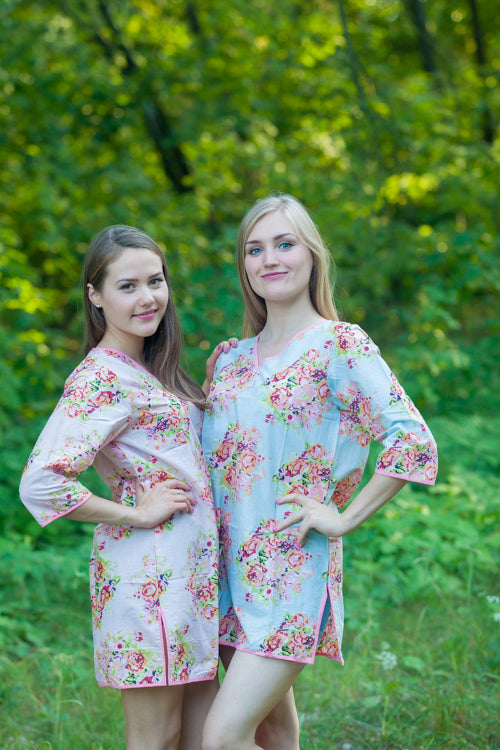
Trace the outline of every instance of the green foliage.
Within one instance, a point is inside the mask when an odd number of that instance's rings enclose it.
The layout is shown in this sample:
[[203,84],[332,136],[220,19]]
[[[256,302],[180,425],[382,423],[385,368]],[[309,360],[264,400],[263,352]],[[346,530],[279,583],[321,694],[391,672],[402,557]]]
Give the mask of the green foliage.
[[[305,748],[331,747],[331,737],[356,746],[499,748],[490,719],[495,688],[486,603],[498,577],[498,420],[491,407],[500,388],[498,291],[500,286],[499,219],[500,150],[497,135],[499,103],[498,12],[493,0],[483,0],[479,8],[480,35],[474,32],[471,2],[400,3],[393,0],[324,0],[320,3],[204,0],[153,3],[148,0],[82,0],[77,3],[5,1],[0,9],[0,313],[1,562],[4,579],[0,634],[6,678],[2,694],[9,725],[4,747],[78,747],[71,726],[79,725],[86,748],[115,748],[116,695],[91,690],[86,570],[89,530],[62,520],[41,530],[19,503],[17,490],[21,469],[68,375],[81,356],[81,264],[89,239],[112,222],[139,225],[164,245],[185,336],[187,367],[202,381],[206,355],[218,340],[240,332],[242,308],[233,252],[239,219],[253,200],[277,189],[294,193],[311,209],[337,263],[337,300],[343,317],[366,327],[435,431],[442,454],[437,487],[408,487],[381,513],[346,540],[348,624],[354,631],[353,676],[339,678],[343,715],[324,721],[339,698],[332,690],[317,698],[315,684],[330,682],[319,666],[303,682]],[[399,671],[394,675],[373,664],[372,652],[397,651]],[[64,647],[48,653],[56,627]],[[424,25],[415,24],[414,6],[424,14]],[[430,648],[425,654],[412,644],[420,639]],[[91,488],[100,486],[92,473],[85,478]],[[31,717],[18,723],[20,709]]]
[[431,427],[441,449],[439,479],[435,487],[409,484],[378,514],[345,539],[346,583],[347,596],[363,596],[367,590],[374,602],[392,602],[399,606],[434,593],[446,607],[450,599],[467,603],[478,593],[495,593],[487,589],[500,573],[500,502],[500,459],[495,441],[500,427],[500,419],[496,416],[489,419],[469,417],[433,419]]

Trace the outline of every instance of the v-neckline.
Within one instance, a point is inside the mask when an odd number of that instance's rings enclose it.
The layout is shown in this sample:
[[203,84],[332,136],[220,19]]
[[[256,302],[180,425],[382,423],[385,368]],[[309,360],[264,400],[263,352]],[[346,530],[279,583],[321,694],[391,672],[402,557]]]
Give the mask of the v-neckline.
[[266,357],[260,361],[258,353],[258,346],[261,334],[261,331],[257,336],[254,345],[254,364],[257,370],[258,369],[267,362],[271,360],[276,359],[281,356],[296,338],[308,331],[327,323],[332,322],[325,319],[318,321],[295,333],[287,342],[280,351],[273,355]]

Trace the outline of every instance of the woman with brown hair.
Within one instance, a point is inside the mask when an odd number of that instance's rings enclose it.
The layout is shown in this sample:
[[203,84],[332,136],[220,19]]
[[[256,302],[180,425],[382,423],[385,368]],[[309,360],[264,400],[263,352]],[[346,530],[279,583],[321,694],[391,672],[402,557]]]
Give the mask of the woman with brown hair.
[[[155,241],[138,229],[120,225],[105,228],[91,242],[85,260],[86,357],[66,381],[64,392],[30,456],[20,485],[21,500],[42,526],[62,516],[96,524],[90,568],[96,679],[100,685],[121,689],[126,724],[127,750],[178,750],[185,696],[197,702],[188,725],[183,726],[182,747],[193,750],[200,747],[202,722],[213,695],[218,660],[217,637],[217,549],[215,519],[208,476],[199,441],[201,409],[205,406],[205,392],[180,368],[181,336],[164,255]],[[77,476],[92,464],[111,491],[111,500],[94,494],[81,484]],[[225,341],[207,361],[207,373],[210,378],[218,353],[229,346]]]

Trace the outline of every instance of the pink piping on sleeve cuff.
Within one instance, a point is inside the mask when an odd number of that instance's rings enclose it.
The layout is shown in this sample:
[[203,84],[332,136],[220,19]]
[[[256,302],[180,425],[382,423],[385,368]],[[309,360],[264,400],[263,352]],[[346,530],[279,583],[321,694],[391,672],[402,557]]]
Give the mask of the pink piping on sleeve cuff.
[[68,508],[63,512],[61,512],[48,518],[45,515],[45,518],[39,522],[41,527],[45,527],[52,522],[66,515],[79,507],[85,503],[89,498],[93,494],[87,489],[84,494],[82,499],[76,504]]
[[401,479],[408,481],[428,485],[435,485],[436,479],[429,480],[424,478],[410,476],[391,472],[382,470],[376,468],[375,473],[396,478]]

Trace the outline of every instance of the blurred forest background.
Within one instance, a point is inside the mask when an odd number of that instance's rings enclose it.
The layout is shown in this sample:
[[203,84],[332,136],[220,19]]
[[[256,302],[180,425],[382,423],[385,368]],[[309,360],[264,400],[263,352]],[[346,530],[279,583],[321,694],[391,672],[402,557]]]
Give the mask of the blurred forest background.
[[0,594],[1,706],[6,718],[0,744],[6,748],[123,748],[123,727],[117,694],[93,686],[86,570],[91,529],[65,520],[41,530],[19,503],[17,488],[22,467],[68,375],[81,356],[82,331],[80,271],[87,244],[96,231],[112,223],[134,224],[151,234],[165,249],[186,341],[186,365],[202,381],[206,355],[221,338],[241,334],[242,305],[235,268],[235,241],[239,219],[254,200],[276,190],[293,193],[311,210],[337,264],[336,298],[343,317],[367,329],[431,425],[440,446],[440,478],[435,488],[407,487],[383,512],[346,540],[346,669],[323,663],[304,673],[297,687],[304,748],[500,748],[497,724],[500,610],[499,452],[500,118],[500,40],[498,4],[493,0],[85,0],[3,0],[0,9],[0,487],[0,548],[3,586]]

